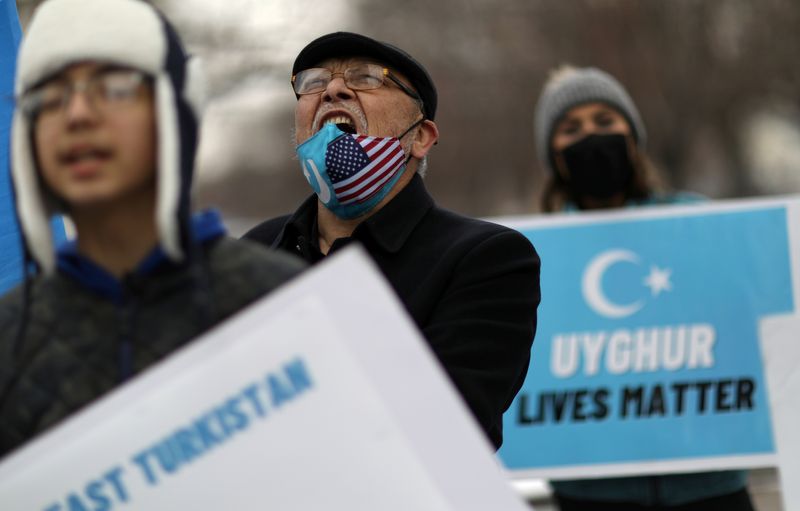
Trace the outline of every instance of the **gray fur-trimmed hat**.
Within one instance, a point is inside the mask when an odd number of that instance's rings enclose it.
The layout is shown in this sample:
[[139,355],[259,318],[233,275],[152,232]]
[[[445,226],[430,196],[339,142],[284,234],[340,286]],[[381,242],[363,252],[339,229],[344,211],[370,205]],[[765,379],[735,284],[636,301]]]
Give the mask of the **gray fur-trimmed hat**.
[[[188,224],[191,181],[198,138],[198,124],[204,98],[204,85],[197,60],[188,57],[174,28],[152,5],[140,0],[46,0],[35,12],[19,48],[15,89],[17,97],[72,64],[83,61],[107,62],[140,70],[153,78],[155,113],[157,125],[157,189],[156,222],[161,247],[169,258],[177,262],[184,259],[189,241]],[[32,127],[27,115],[18,108],[14,114],[12,127],[11,162],[17,213],[26,249],[44,273],[51,273],[56,266],[49,219],[54,214],[61,213],[58,204],[41,185],[31,142]]]
[[595,102],[608,104],[620,112],[627,119],[639,148],[644,149],[646,141],[646,130],[634,102],[620,82],[606,72],[593,67],[579,68],[566,66],[557,72],[546,84],[537,103],[534,118],[534,133],[537,153],[542,165],[553,172],[550,144],[555,126],[570,109],[578,105]]

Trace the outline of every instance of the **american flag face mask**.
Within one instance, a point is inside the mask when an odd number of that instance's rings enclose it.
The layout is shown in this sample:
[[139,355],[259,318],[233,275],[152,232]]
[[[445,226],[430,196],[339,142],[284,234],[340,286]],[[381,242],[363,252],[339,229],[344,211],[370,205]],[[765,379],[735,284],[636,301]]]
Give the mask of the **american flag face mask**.
[[375,137],[346,133],[332,123],[326,124],[313,136],[297,147],[296,151],[305,177],[321,202],[339,218],[350,219],[358,217],[372,210],[388,193],[403,173],[410,158],[406,157],[399,140],[423,121],[419,120],[407,129],[400,137]]

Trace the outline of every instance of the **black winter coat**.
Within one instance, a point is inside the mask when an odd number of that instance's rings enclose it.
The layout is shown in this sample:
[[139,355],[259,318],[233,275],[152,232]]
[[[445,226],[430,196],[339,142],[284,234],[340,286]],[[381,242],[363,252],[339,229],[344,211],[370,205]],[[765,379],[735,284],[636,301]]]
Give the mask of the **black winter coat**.
[[206,330],[289,279],[305,267],[301,262],[284,254],[267,251],[255,244],[228,238],[219,238],[205,244],[202,249],[208,287],[204,293],[214,317],[204,317],[197,303],[197,277],[188,265],[163,264],[154,273],[128,278],[123,282],[124,296],[122,300],[111,300],[59,271],[51,276],[37,278],[33,283],[26,334],[16,354],[13,348],[21,317],[22,297],[20,287],[0,299],[0,457],[119,385],[126,376],[120,374],[120,359],[129,351],[132,372],[137,373],[152,365]]
[[[350,238],[335,240],[330,253],[353,241],[359,241],[367,249],[392,285],[480,424],[496,448],[502,444],[502,416],[521,387],[528,369],[540,298],[539,277],[540,261],[530,242],[519,232],[489,222],[463,217],[437,207],[426,190],[420,177],[416,175],[406,187],[378,212],[361,223]],[[291,252],[313,264],[323,258],[319,250],[316,220],[317,198],[313,195],[292,215],[268,220],[249,231],[245,238]]]

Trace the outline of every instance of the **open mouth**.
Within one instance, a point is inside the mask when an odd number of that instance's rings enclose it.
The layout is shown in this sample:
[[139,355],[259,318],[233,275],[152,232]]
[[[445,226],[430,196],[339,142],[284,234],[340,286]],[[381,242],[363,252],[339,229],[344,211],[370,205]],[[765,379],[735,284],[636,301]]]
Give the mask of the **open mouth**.
[[349,134],[357,134],[357,129],[354,120],[348,116],[344,115],[335,115],[323,120],[323,125],[334,124],[342,131]]
[[79,147],[71,149],[62,155],[61,158],[62,163],[69,165],[75,165],[100,161],[104,161],[110,156],[110,152],[106,150],[87,146],[85,147]]

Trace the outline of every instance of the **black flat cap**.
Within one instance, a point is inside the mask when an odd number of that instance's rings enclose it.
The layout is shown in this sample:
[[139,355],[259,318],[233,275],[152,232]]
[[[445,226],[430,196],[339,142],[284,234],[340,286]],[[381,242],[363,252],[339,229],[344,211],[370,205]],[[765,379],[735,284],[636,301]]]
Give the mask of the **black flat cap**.
[[424,114],[426,119],[434,120],[437,106],[437,91],[430,76],[423,66],[406,52],[390,44],[378,41],[362,35],[348,32],[335,32],[317,38],[304,47],[296,58],[292,70],[293,75],[301,71],[315,66],[324,60],[331,58],[356,57],[374,58],[406,76],[421,98],[424,106]]

